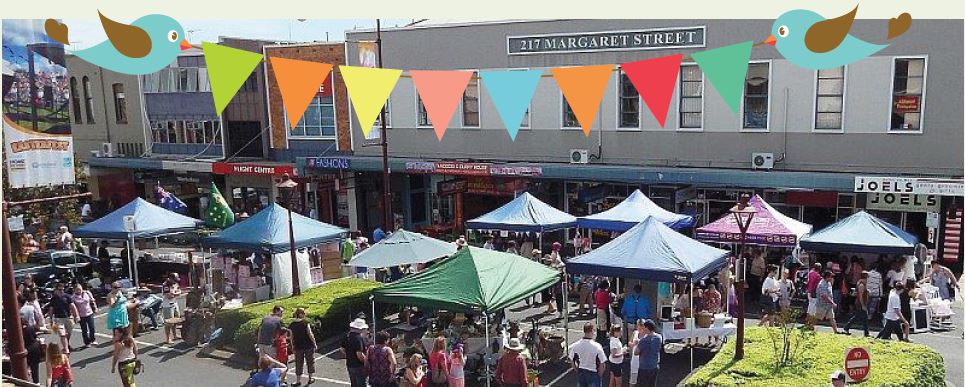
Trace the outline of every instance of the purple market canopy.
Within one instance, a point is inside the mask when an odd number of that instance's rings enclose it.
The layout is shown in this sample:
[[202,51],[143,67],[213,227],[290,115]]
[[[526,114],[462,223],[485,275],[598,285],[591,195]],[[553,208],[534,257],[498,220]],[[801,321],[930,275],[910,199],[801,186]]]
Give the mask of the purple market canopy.
[[[746,243],[758,245],[781,247],[795,247],[800,239],[811,231],[812,226],[786,216],[769,205],[758,194],[750,199],[749,203],[756,211],[747,230]],[[734,215],[729,213],[719,219],[696,230],[695,238],[702,241],[724,243],[735,243],[740,241],[741,234]]]

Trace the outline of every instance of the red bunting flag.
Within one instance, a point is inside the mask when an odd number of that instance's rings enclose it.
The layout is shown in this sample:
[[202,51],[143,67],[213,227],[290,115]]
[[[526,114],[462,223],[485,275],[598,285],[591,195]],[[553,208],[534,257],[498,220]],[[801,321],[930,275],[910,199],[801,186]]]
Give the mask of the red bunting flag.
[[643,60],[622,64],[621,67],[661,127],[664,127],[675,88],[683,55],[674,55]]
[[471,78],[474,73],[469,71],[440,71],[410,70],[410,74],[425,107],[428,117],[432,123],[438,139],[441,140]]

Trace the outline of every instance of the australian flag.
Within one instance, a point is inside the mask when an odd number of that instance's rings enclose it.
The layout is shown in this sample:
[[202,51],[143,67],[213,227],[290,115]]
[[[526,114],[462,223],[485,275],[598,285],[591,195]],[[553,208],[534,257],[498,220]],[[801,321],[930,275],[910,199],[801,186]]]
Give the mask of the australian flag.
[[162,207],[171,211],[182,214],[187,213],[187,205],[174,195],[167,191],[158,183],[155,190],[155,196],[157,204]]

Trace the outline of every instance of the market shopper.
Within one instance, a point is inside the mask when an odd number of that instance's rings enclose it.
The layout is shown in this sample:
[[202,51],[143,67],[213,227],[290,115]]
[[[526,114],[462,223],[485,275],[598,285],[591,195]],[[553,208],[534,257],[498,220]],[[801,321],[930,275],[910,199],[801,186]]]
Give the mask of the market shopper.
[[890,339],[892,334],[897,334],[899,340],[904,340],[902,325],[907,324],[907,320],[903,316],[901,312],[901,305],[900,294],[904,289],[904,284],[901,282],[895,282],[888,296],[887,305],[884,315],[886,321],[884,326],[877,336],[878,339]]
[[626,347],[621,340],[622,334],[620,325],[617,325],[612,327],[610,331],[608,364],[610,372],[610,376],[607,386],[622,386],[624,362]]
[[112,289],[107,297],[108,307],[109,308],[106,321],[108,330],[112,331],[112,342],[118,342],[127,334],[130,323],[128,316],[128,300],[123,293],[119,282],[114,281],[111,286]]
[[46,361],[46,386],[53,387],[70,387],[74,383],[69,357],[63,352],[58,344],[50,342],[47,346],[45,361]]
[[78,322],[78,312],[71,297],[65,294],[64,289],[64,284],[60,283],[55,285],[54,294],[50,301],[48,309],[48,313],[57,327],[56,330],[60,337],[61,345],[65,353],[70,353],[71,349],[70,344],[74,323]]
[[[625,296],[621,312],[622,311],[624,321],[630,323],[650,317],[651,309],[650,302],[642,293],[642,286],[639,284],[635,284],[632,289],[632,293]],[[718,306],[719,304],[719,292],[718,294]]]
[[125,334],[120,340],[114,343],[111,368],[111,373],[118,372],[123,386],[124,387],[131,387],[135,386],[135,368],[137,368],[137,345],[130,334]]
[[463,353],[464,349],[462,343],[456,343],[453,347],[449,360],[450,367],[449,372],[448,387],[465,387],[465,372],[464,368],[466,363],[465,357]]
[[880,311],[881,299],[884,293],[882,277],[880,272],[877,268],[873,268],[867,271],[867,278],[865,282],[868,295],[867,310],[869,321],[876,321],[876,318]]
[[816,290],[822,278],[821,269],[822,271],[822,265],[817,262],[812,264],[810,271],[807,274],[806,291],[807,289],[808,304],[806,312],[807,313],[807,317],[806,321],[807,325],[813,325],[815,321],[815,315],[818,303],[816,296]]
[[37,299],[37,292],[32,290],[27,292],[24,302],[19,311],[22,324],[39,330],[43,326],[44,318],[43,313],[35,306]]
[[931,284],[937,288],[941,299],[946,300],[952,300],[954,296],[953,290],[957,291],[960,288],[956,277],[952,271],[943,265],[936,259],[931,261],[930,266],[930,273],[921,281],[930,281]]
[[610,283],[605,279],[600,281],[598,289],[593,294],[596,316],[596,325],[598,332],[597,336],[598,340],[601,344],[601,346],[607,342],[606,338],[610,327],[612,323],[611,318],[611,306],[614,299],[614,295],[610,290]]
[[[367,349],[366,354],[366,371],[369,378],[369,384],[373,387],[393,387],[395,382],[395,376],[396,362],[395,353],[389,345],[390,335],[385,331],[378,331],[374,337],[374,344]],[[296,362],[296,377],[301,374],[299,363]],[[309,383],[312,383],[311,373],[314,367],[309,367]]]
[[165,336],[167,345],[173,343],[172,337],[175,340],[179,339],[175,324],[166,323],[169,319],[181,317],[181,315],[178,303],[178,297],[182,294],[178,282],[179,279],[177,273],[172,273],[166,280],[162,286],[163,301],[161,305],[162,316],[165,323]]
[[439,336],[433,342],[433,348],[428,357],[429,369],[429,387],[445,387],[448,383],[448,372],[449,368],[448,361],[448,356],[446,352],[447,340],[444,336]]
[[588,322],[583,326],[584,337],[569,347],[569,355],[571,363],[578,374],[578,387],[600,387],[602,382],[602,376],[605,371],[605,366],[607,358],[600,343],[594,340],[596,328],[592,322]]
[[833,279],[834,275],[830,270],[826,270],[823,274],[822,278],[817,287],[815,293],[817,303],[814,315],[814,323],[828,320],[835,334],[844,333],[838,331],[835,319],[834,310],[837,305],[833,299]]
[[36,327],[27,325],[23,327],[22,332],[24,343],[24,349],[27,351],[26,356],[26,360],[33,383],[38,384],[40,383],[40,375],[39,366],[44,358],[44,352],[43,347],[38,339]]
[[640,357],[640,362],[638,374],[637,386],[648,387],[656,387],[657,383],[657,377],[659,369],[660,355],[663,345],[662,336],[656,333],[656,326],[654,322],[648,319],[643,322],[643,336],[636,346],[635,351]]
[[495,379],[504,387],[525,387],[529,386],[528,371],[525,359],[520,354],[525,348],[519,338],[510,338],[506,346],[506,353],[502,355],[498,361],[495,373]]
[[772,315],[775,314],[780,295],[780,286],[776,278],[778,271],[776,266],[770,265],[767,269],[767,273],[762,285],[761,291],[762,295],[761,302],[763,316],[759,324],[761,326],[770,326],[772,322]]
[[630,373],[628,381],[630,387],[632,387],[636,385],[638,381],[638,375],[640,360],[639,354],[636,348],[641,338],[645,337],[645,328],[644,324],[645,320],[637,320],[634,330],[630,338],[628,350],[631,355],[630,365],[629,369]]
[[317,343],[309,323],[305,320],[306,312],[304,308],[297,308],[294,313],[294,320],[289,325],[295,357],[295,381],[294,385],[300,385],[303,366],[306,366],[309,382],[309,384],[314,383],[314,375],[315,369],[314,354],[317,350]]
[[864,328],[864,336],[867,337],[870,335],[869,330],[869,294],[867,288],[867,284],[868,272],[864,270],[861,274],[859,279],[856,284],[856,292],[854,310],[852,316],[845,325],[843,329],[845,334],[850,335],[850,328],[853,324],[862,323]]
[[426,373],[422,366],[423,358],[422,354],[414,354],[407,360],[407,365],[403,372],[403,376],[399,384],[399,387],[426,387]]
[[258,371],[250,376],[248,385],[262,387],[281,387],[284,379],[288,371],[287,365],[276,360],[267,355],[260,355],[258,363]]
[[96,305],[95,298],[89,290],[84,289],[83,285],[76,283],[73,288],[72,301],[78,313],[79,318],[79,322],[81,326],[83,342],[85,347],[96,343],[94,320],[94,315],[98,310]]
[[903,291],[899,293],[900,308],[902,315],[906,321],[902,327],[905,342],[910,342],[910,326],[915,316],[912,313],[911,304],[912,292],[915,291],[917,283],[912,279],[906,279]]
[[361,333],[369,328],[364,319],[358,318],[349,325],[350,331],[341,344],[340,349],[346,360],[346,365],[352,387],[366,387],[366,378],[364,366],[366,359],[366,352],[368,345]]
[[277,350],[273,347],[275,334],[282,327],[282,317],[284,310],[281,306],[276,305],[272,309],[271,313],[262,319],[258,331],[256,341],[258,349],[258,355],[274,356]]

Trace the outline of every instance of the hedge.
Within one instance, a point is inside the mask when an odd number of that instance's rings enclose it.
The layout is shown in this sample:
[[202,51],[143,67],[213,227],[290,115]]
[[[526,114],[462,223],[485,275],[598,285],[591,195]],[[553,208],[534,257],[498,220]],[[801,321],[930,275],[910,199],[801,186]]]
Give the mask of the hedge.
[[253,355],[257,329],[262,318],[269,314],[272,308],[277,305],[282,306],[285,310],[284,320],[287,325],[292,319],[292,312],[299,307],[305,308],[317,340],[321,341],[347,330],[347,325],[353,315],[362,312],[370,314],[371,307],[369,296],[372,290],[380,285],[377,282],[352,278],[346,278],[333,281],[305,291],[298,296],[272,300],[251,304],[238,309],[222,311],[215,316],[215,327],[222,329],[217,345],[231,347],[240,354]]
[[845,351],[850,347],[859,346],[866,348],[871,356],[871,368],[869,378],[861,385],[874,386],[885,385],[892,386],[923,387],[944,386],[945,369],[942,356],[931,348],[918,344],[887,340],[839,335],[821,332],[816,333],[810,346],[792,366],[774,370],[774,351],[766,330],[775,328],[747,328],[745,336],[744,359],[734,362],[733,358],[736,340],[731,339],[711,361],[684,381],[683,385],[690,387],[717,386],[754,386],[758,385],[781,386],[824,386],[828,384],[830,374],[838,369],[843,371]]

